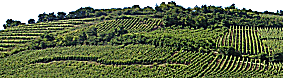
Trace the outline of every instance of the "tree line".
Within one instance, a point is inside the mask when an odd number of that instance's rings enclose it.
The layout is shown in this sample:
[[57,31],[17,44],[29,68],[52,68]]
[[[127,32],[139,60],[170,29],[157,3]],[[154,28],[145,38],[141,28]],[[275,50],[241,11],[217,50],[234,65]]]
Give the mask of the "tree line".
[[[175,25],[179,25],[175,23],[179,23],[183,25],[189,25],[193,26],[195,25],[199,25],[203,26],[209,24],[202,23],[209,21],[205,19],[208,17],[203,17],[202,13],[215,13],[219,12],[221,14],[225,13],[229,15],[234,15],[232,14],[238,13],[238,15],[246,15],[248,11],[249,12],[252,12],[256,14],[268,14],[279,15],[283,15],[283,11],[279,9],[276,13],[272,12],[264,11],[265,12],[252,11],[251,9],[247,10],[246,8],[241,9],[237,9],[233,3],[230,7],[221,8],[223,7],[219,6],[220,7],[203,5],[200,7],[196,6],[193,8],[187,7],[189,8],[185,8],[179,5],[178,5],[173,1],[167,3],[163,2],[159,5],[157,5],[153,10],[153,8],[149,6],[142,8],[141,9],[139,5],[134,5],[131,7],[118,8],[104,9],[94,9],[91,7],[82,7],[74,11],[69,12],[68,14],[64,12],[58,12],[57,14],[53,12],[51,13],[43,13],[38,15],[38,18],[37,23],[42,22],[52,21],[68,19],[86,18],[89,17],[110,16],[119,16],[124,14],[125,15],[151,15],[153,14],[155,18],[162,18],[166,20],[168,25],[168,26]],[[20,21],[16,21],[12,19],[9,19],[5,22],[7,23],[3,25],[4,28],[21,25],[25,25],[25,23],[21,23]],[[31,24],[36,23],[34,19],[29,19],[27,24]],[[200,17],[192,18],[185,14],[191,14],[189,15],[196,16],[201,15]],[[227,20],[226,24],[230,22],[228,21]],[[225,17],[221,19],[225,19],[227,17]],[[176,17],[181,17],[179,18]],[[177,20],[174,19],[179,19]],[[193,20],[190,19],[195,19]],[[194,20],[199,20],[197,21]]]

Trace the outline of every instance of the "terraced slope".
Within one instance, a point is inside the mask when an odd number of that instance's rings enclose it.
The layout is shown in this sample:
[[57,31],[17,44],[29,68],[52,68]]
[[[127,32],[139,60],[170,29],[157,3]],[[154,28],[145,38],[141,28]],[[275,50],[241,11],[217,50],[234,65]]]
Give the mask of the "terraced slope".
[[72,31],[73,30],[83,28],[97,23],[102,21],[104,20],[100,20],[100,21],[95,18],[87,18],[83,19],[79,19],[61,20],[53,22],[46,22],[33,24],[25,25],[18,26],[5,29],[5,30],[0,32],[0,52],[3,53],[7,53],[17,46],[22,47],[25,43],[30,42],[39,37],[45,34],[50,33],[60,34]]
[[206,77],[263,77],[268,76],[266,72],[267,72],[268,69],[270,73],[274,70],[269,70],[265,61],[262,61],[258,59],[251,59],[239,57],[229,56],[219,56],[216,61],[214,61],[211,65],[210,64],[204,72],[203,70],[205,78]]
[[[84,32],[88,33],[93,31],[91,29],[97,28],[97,33],[102,33],[109,32],[109,30],[117,29],[122,27],[129,32],[125,34],[118,35],[111,40],[106,44],[97,46],[93,45],[82,45],[59,47],[50,48],[39,50],[29,50],[17,53],[11,56],[0,59],[0,75],[3,77],[83,77],[278,77],[283,76],[282,67],[283,64],[279,62],[269,62],[265,60],[257,59],[253,59],[228,55],[218,52],[218,47],[225,46],[231,46],[242,53],[244,55],[257,55],[263,53],[271,55],[275,52],[279,52],[281,48],[276,46],[281,44],[275,44],[271,41],[281,42],[280,28],[266,28],[274,31],[270,32],[265,32],[265,28],[246,26],[232,26],[224,33],[225,29],[198,29],[194,30],[186,29],[168,29],[152,31],[162,26],[161,20],[153,19],[148,19],[132,18],[130,19],[120,19],[104,21],[92,21],[95,19],[68,20],[46,23],[40,23],[24,27],[22,26],[11,28],[4,31],[12,31],[10,32],[1,32],[1,45],[6,47],[0,47],[4,54],[6,53],[15,46],[20,46],[27,42],[29,42],[38,37],[47,33],[55,33],[59,36],[78,36],[78,33]],[[96,38],[95,35],[87,35],[87,38]],[[271,33],[278,33],[279,36],[273,35]],[[84,23],[79,21],[89,21]],[[21,32],[24,30],[31,30],[29,31]]]
[[[213,39],[220,35],[221,35],[221,30],[206,30],[202,29],[197,30],[181,29],[177,30],[166,30],[166,33],[162,30],[158,30],[147,34],[145,32],[139,33],[135,33],[136,35],[141,37],[148,38],[145,44],[138,44],[116,45],[118,46],[108,45],[93,46],[87,45],[81,45],[66,47],[61,47],[49,48],[42,50],[31,50],[20,52],[11,56],[0,59],[1,64],[0,70],[1,70],[0,74],[4,77],[23,77],[25,73],[32,72],[38,72],[35,76],[50,77],[61,76],[58,72],[58,74],[53,73],[53,75],[45,74],[40,74],[40,73],[53,72],[61,70],[61,73],[65,73],[71,70],[74,70],[74,68],[68,68],[70,65],[74,65],[75,69],[90,69],[85,71],[87,71],[93,74],[106,75],[102,73],[109,73],[109,77],[110,76],[115,76],[120,77],[119,74],[126,73],[133,73],[137,71],[133,70],[143,70],[145,69],[144,74],[133,76],[144,77],[153,76],[164,77],[171,77],[175,76],[186,77],[193,77],[198,76],[199,73],[206,68],[208,64],[214,60],[215,55],[208,51],[215,47]],[[154,43],[155,37],[162,39],[168,39],[163,41],[169,44]],[[193,48],[189,48],[182,50],[178,50],[176,46],[195,46]],[[71,63],[66,68],[62,69],[55,67],[60,66],[66,67],[63,63],[64,61]],[[198,48],[200,47],[197,47],[205,44],[210,44],[200,49],[194,50],[194,48]],[[145,75],[149,72],[164,72],[151,75]],[[112,72],[109,70],[120,71],[125,71],[123,72],[110,74]],[[175,40],[181,40],[181,43],[178,43],[179,41],[172,42],[172,40],[168,40],[169,37]],[[106,67],[101,69],[100,66],[111,66],[116,68],[114,69]],[[121,76],[129,77],[134,75],[133,74],[125,74]],[[106,72],[94,71],[89,71],[93,69],[103,70]],[[87,66],[92,66],[85,68],[86,62],[87,61],[94,64],[87,64]],[[131,68],[127,70],[132,70],[134,71],[130,71],[124,70],[124,67]],[[134,64],[135,65],[141,66],[137,68],[132,68]],[[44,70],[45,69],[49,71],[40,71],[41,66]],[[51,65],[53,70],[46,69]],[[199,38],[198,42],[194,42],[195,38]],[[190,39],[189,42],[185,43],[182,41],[188,41],[185,39]],[[160,67],[163,68],[164,71],[159,71]],[[81,74],[77,76],[86,76],[86,74]],[[73,71],[74,73],[78,73],[80,71]],[[168,75],[166,76],[162,73],[168,73]],[[131,33],[123,35],[125,37]],[[60,64],[53,67],[54,64]],[[70,76],[74,76],[72,73],[70,73]],[[93,78],[98,76],[92,75]],[[189,43],[193,43],[189,45],[185,45]],[[172,72],[165,71],[167,69]],[[205,34],[199,34],[201,33],[207,33]],[[75,62],[70,62],[71,61],[77,61]]]
[[[119,74],[125,73],[138,72],[136,70],[143,70],[144,74],[139,74],[142,76],[158,76],[163,77],[163,73],[167,73],[168,73],[168,77],[178,75],[174,73],[178,73],[181,74],[177,76],[192,77],[198,74],[207,64],[207,62],[212,61],[214,56],[211,54],[202,53],[186,52],[182,52],[174,53],[168,48],[155,47],[151,45],[129,45],[124,48],[120,48],[116,46],[89,46],[85,45],[81,46],[66,47],[56,48],[51,48],[44,50],[25,51],[20,53],[4,59],[0,59],[1,63],[1,75],[5,77],[18,77],[27,76],[23,74],[30,72],[31,75],[33,71],[33,75],[28,76],[37,76],[41,75],[43,77],[49,77],[59,76],[59,73],[55,74],[56,71],[67,72],[73,69],[72,73],[81,72],[74,69],[79,69],[85,68],[89,73],[104,75],[101,73],[108,73],[109,76],[113,75],[115,76],[119,76]],[[156,73],[156,75],[145,75],[149,72],[158,72],[156,71],[164,72],[162,73]],[[67,67],[63,69],[59,68],[57,70],[56,66],[67,66]],[[134,74],[124,74],[122,76],[126,76],[130,77]],[[43,71],[39,70],[42,68],[44,69],[47,68],[52,68],[53,70],[47,69]],[[81,74],[76,76],[84,76],[88,73]],[[170,72],[164,71],[168,69],[171,69],[168,71],[172,71],[170,76]],[[137,64],[138,68],[131,68]],[[125,72],[112,72],[115,71],[121,71],[121,70]],[[42,73],[47,73],[47,72],[51,74],[39,74]],[[77,60],[74,62],[67,60]],[[74,76],[71,72],[69,76]],[[90,70],[97,69],[97,71],[92,71]],[[65,61],[69,63],[61,63]],[[165,69],[159,70],[161,67]],[[129,69],[133,71],[125,71]],[[96,77],[96,75],[92,75],[92,77]],[[124,67],[129,68],[124,70]],[[55,73],[52,75],[51,75],[53,71]],[[85,67],[85,65],[91,67]],[[110,67],[116,67],[114,69]],[[175,69],[179,69],[176,72]],[[10,71],[16,71],[14,72],[8,72]],[[102,66],[104,68],[99,68]],[[105,71],[98,71],[103,70]],[[191,75],[184,75],[189,74]],[[22,61],[19,60],[22,59]],[[70,64],[66,65],[65,64]]]
[[[179,29],[181,30],[165,30],[167,31],[159,30],[150,32],[146,34],[145,32],[132,34],[133,36],[133,42],[138,36],[145,37],[147,41],[143,44],[129,44],[125,46],[121,45],[114,46],[112,45],[95,46],[89,45],[82,45],[63,47],[48,48],[43,50],[32,50],[21,52],[12,56],[0,59],[1,72],[0,73],[3,77],[35,77],[39,76],[44,77],[112,77],[240,77],[273,77],[282,76],[282,63],[268,62],[258,59],[251,59],[247,58],[215,54],[214,52],[208,52],[217,46],[216,45],[214,40],[221,35],[220,30],[201,29],[197,30]],[[177,50],[175,46],[184,46],[188,43],[183,43],[183,40],[189,41],[190,45],[186,45],[191,48],[182,48],[181,50]],[[171,44],[153,43],[154,39],[159,38],[166,43],[175,43]],[[167,39],[167,37],[179,41],[182,43],[173,42]],[[130,37],[131,33],[120,36],[123,37]],[[201,48],[197,47],[205,44],[211,44]],[[195,38],[201,39],[199,41]],[[29,74],[31,75],[24,75]]]
[[4,77],[34,77],[38,76],[45,77],[60,77],[64,76],[69,77],[239,77],[237,76],[246,77],[261,77],[282,76],[282,63],[270,63],[268,64],[264,61],[252,59],[243,58],[239,57],[227,56],[215,55],[211,53],[191,52],[182,51],[172,52],[172,49],[164,47],[157,47],[150,45],[129,45],[124,47],[105,45],[107,46],[93,46],[83,45],[81,46],[77,46],[54,48],[50,48],[43,50],[25,51],[6,58],[4,59],[0,59],[1,70],[0,74]]
[[112,28],[118,28],[119,26],[123,26],[124,28],[130,32],[137,32],[146,31],[150,31],[154,29],[157,29],[159,27],[160,29],[161,20],[155,19],[146,19],[134,18],[132,19],[117,19],[112,21],[108,21],[103,23],[98,24],[96,27],[97,27],[99,32],[101,32],[109,30]]
[[[87,32],[93,32],[102,33],[107,32],[112,29],[117,29],[122,27],[130,33],[137,32],[146,32],[151,31],[155,29],[160,28],[162,26],[161,22],[163,21],[156,19],[147,19],[135,18],[131,18],[129,19],[124,19],[108,20],[103,22],[97,23],[98,24],[85,28],[83,28],[70,32],[62,34],[64,33],[61,34],[66,35],[71,35],[71,34],[75,36],[74,34],[76,33]],[[97,28],[97,30],[87,30],[90,29],[95,29],[93,28]]]

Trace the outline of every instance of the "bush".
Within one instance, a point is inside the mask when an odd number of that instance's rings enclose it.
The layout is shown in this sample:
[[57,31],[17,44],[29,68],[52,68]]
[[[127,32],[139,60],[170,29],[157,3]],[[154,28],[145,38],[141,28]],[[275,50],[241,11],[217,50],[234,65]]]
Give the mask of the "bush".
[[219,52],[225,55],[230,55],[242,57],[242,54],[233,47],[229,46],[222,46],[218,48],[218,52]]

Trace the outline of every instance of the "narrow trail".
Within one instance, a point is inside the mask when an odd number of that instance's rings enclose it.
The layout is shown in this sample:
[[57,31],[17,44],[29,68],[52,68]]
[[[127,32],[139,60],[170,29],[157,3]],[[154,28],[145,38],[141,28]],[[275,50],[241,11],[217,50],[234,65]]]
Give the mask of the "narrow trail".
[[[40,58],[36,60],[30,62],[29,64],[49,64],[54,62],[63,61],[69,61],[69,60],[73,61],[77,61],[93,63],[100,65],[142,65],[147,66],[160,65],[171,64],[186,65],[190,65],[190,63],[183,63],[185,64],[181,63],[171,62],[167,62],[167,59],[158,60],[154,61],[149,59],[149,60],[136,59],[120,60],[105,60],[99,57],[91,56],[79,56],[69,55],[71,56],[56,57],[44,58]],[[170,56],[172,57],[168,57],[171,58],[175,56]],[[173,53],[176,54],[178,53]]]
[[[105,64],[94,61],[85,61],[71,60],[61,60],[57,61],[52,61],[45,63],[41,62],[35,63],[32,64],[52,64],[58,62],[64,63],[68,61],[83,62],[85,62],[89,64],[92,64],[106,66],[118,66],[116,67],[125,66],[130,66],[127,64]],[[165,67],[167,65],[174,65],[172,64],[177,65],[186,65],[184,64],[180,64],[172,63],[174,64],[168,63],[161,63],[157,64],[156,62],[156,64],[152,63],[147,63],[149,64],[129,64],[131,65],[135,65],[147,67],[160,66],[164,66]],[[30,65],[32,65],[31,63]]]

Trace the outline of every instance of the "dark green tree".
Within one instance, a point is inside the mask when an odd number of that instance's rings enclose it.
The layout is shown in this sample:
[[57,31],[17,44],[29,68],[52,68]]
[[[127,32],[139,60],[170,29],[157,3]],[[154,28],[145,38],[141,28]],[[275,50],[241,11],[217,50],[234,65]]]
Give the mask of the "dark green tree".
[[132,8],[140,8],[140,6],[138,5],[133,5]]
[[243,8],[242,11],[246,11],[246,8]]
[[224,8],[227,9],[236,9],[234,2],[231,6]]
[[51,21],[56,20],[56,14],[55,16],[54,12],[50,13],[49,13],[48,17],[48,21]]
[[236,9],[234,2],[230,7],[230,9]]
[[146,11],[154,11],[154,9],[152,7],[148,6],[146,7],[144,7],[143,10]]
[[45,41],[50,41],[55,40],[55,37],[51,34],[45,33],[45,35],[42,35],[41,38],[47,40]]
[[11,19],[7,19],[6,24],[6,26],[10,27],[10,25],[11,27],[13,22],[15,22]]
[[44,12],[43,14],[39,14],[38,17],[39,18],[37,22],[44,22],[49,20],[47,18],[48,16],[49,15]]
[[172,7],[173,5],[173,7],[177,5],[174,1],[170,1],[172,2],[168,2],[168,5]]
[[229,46],[222,46],[218,48],[218,52],[222,53],[226,55],[230,55],[237,56],[241,57],[243,55],[241,53],[234,48]]
[[39,14],[38,18],[39,16],[39,18],[37,22],[41,22],[52,21],[57,19],[55,14],[54,13],[54,12],[47,14],[44,12],[43,14]]
[[4,29],[5,29],[9,27],[18,26],[18,25],[25,24],[20,22],[21,21],[15,21],[11,19],[7,19],[6,24],[3,25]]
[[254,12],[250,9],[248,10],[246,11],[248,12]]
[[35,20],[33,19],[29,19],[28,22],[28,24],[34,24],[35,22]]
[[3,28],[6,29],[7,28],[5,23],[4,25],[3,23]]
[[57,14],[57,18],[58,20],[62,20],[62,19],[66,18],[66,13],[64,12],[58,12]]
[[75,11],[75,14],[76,18],[83,18],[91,16],[90,15],[90,13],[94,13],[95,12],[93,8],[91,7],[86,7],[82,8],[81,6],[81,8]]
[[67,19],[71,19],[76,18],[75,12],[71,11],[73,12],[69,12],[69,13],[66,17]]
[[200,6],[199,8],[197,4],[193,9],[193,10],[198,11],[200,10]]
[[161,12],[162,12],[164,7],[166,7],[166,6],[165,2],[163,2],[159,5],[161,6],[156,6],[155,9],[156,11]]

